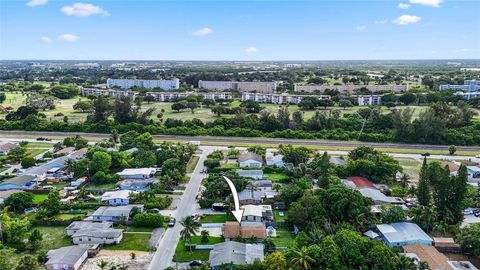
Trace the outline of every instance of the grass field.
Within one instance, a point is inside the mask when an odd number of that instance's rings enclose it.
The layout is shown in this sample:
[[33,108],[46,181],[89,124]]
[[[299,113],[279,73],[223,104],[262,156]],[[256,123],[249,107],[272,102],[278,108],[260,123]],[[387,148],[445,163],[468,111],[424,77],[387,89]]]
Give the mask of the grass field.
[[277,236],[271,238],[273,241],[276,247],[289,247],[294,239],[294,235],[293,234],[289,228],[279,227],[276,229]]
[[86,190],[112,190],[116,188],[116,183],[111,183],[107,184],[103,184],[99,185],[89,184],[88,185],[86,188]]
[[229,214],[208,214],[210,215],[205,215],[201,218],[200,222],[203,223],[223,223],[227,221],[233,221],[235,220],[233,216]]
[[85,216],[85,214],[59,214],[54,216],[54,219],[59,220],[65,221],[66,220],[70,220],[74,218],[84,218]]
[[59,248],[65,246],[71,245],[71,242],[69,238],[66,234],[66,230],[64,229],[67,227],[59,226],[48,226],[50,227],[42,226],[35,226],[31,229],[38,229],[43,235],[43,239],[41,242],[41,249],[45,249],[46,250]]
[[272,173],[270,174],[265,174],[268,178],[268,180],[271,180],[273,182],[282,182],[286,179],[288,179],[288,176],[282,173]]
[[34,194],[33,197],[33,203],[36,204],[40,203],[47,199],[48,195],[49,194]]
[[29,148],[31,149],[27,149],[26,156],[27,157],[32,157],[32,158],[45,152],[47,150],[45,149],[35,149]]
[[[177,245],[175,254],[174,261],[179,262],[188,262],[196,260],[208,261],[209,257],[210,250],[194,250],[190,251],[185,249],[185,243],[183,239],[181,239]],[[201,236],[193,236],[191,243],[193,245],[201,244],[206,245],[211,245],[219,243],[224,241],[224,239],[220,237],[209,237],[208,243],[201,243]]]
[[198,162],[198,161],[200,158],[199,156],[195,156],[195,155],[191,157],[186,166],[186,172],[188,173],[192,173],[194,170]]
[[[282,210],[283,211],[278,210],[274,210],[274,218],[276,222],[285,222],[288,216],[288,211]],[[284,216],[283,217],[279,215],[279,212],[283,212]]]
[[152,250],[148,247],[148,242],[150,238],[151,234],[140,233],[134,234],[136,233],[130,233],[126,234],[123,234],[123,238],[120,243],[121,244],[115,245],[104,245],[103,248],[109,250],[132,250],[144,251],[148,251]]

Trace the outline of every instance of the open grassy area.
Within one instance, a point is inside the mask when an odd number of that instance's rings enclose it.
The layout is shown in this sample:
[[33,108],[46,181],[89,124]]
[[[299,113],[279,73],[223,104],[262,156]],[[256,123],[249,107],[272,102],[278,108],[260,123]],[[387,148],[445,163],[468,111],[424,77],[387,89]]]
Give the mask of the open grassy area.
[[267,176],[268,180],[271,180],[273,182],[282,182],[286,179],[288,179],[288,176],[282,173],[271,173],[269,174],[264,174]]
[[230,214],[212,214],[210,215],[205,215],[201,218],[200,222],[203,223],[223,223],[227,221],[233,221],[235,220],[233,216]]
[[150,227],[146,227],[128,226],[118,226],[119,229],[123,229],[125,233],[126,232],[152,232],[155,228]]
[[59,214],[54,216],[54,219],[59,220],[65,221],[66,220],[70,220],[74,218],[82,218],[82,220],[85,216],[85,214]]
[[[208,261],[209,257],[210,250],[192,250],[192,252],[185,248],[185,242],[181,238],[176,248],[175,256],[174,257],[174,261],[179,262],[188,262],[196,260]],[[201,243],[201,236],[193,236],[191,243],[193,245],[201,244],[206,245],[211,245],[219,243],[224,241],[224,239],[220,237],[209,237],[208,243]]]
[[26,156],[27,157],[32,157],[32,158],[45,152],[47,150],[45,149],[35,149],[29,148],[31,149],[27,149]]
[[278,227],[276,230],[277,236],[271,238],[273,241],[276,247],[289,247],[294,239],[294,234],[292,233],[290,228]]
[[53,143],[45,142],[28,142],[30,143],[26,144],[25,148],[30,149],[48,149],[52,147],[53,145]]
[[36,204],[40,203],[47,199],[48,195],[49,194],[33,194],[33,203]]
[[150,238],[151,234],[140,233],[134,234],[136,233],[130,233],[126,234],[123,234],[123,238],[120,243],[121,244],[115,245],[104,245],[103,248],[109,250],[132,250],[144,251],[148,251],[152,250],[148,247],[148,242]]
[[[284,210],[276,210],[272,211],[274,212],[274,218],[276,222],[285,222],[288,216],[288,212]],[[279,212],[283,212],[283,216],[281,216],[280,217]]]
[[38,229],[43,235],[43,239],[41,242],[41,249],[49,250],[71,245],[70,238],[66,235],[66,231],[64,226],[35,226],[31,229]]
[[191,157],[186,166],[186,172],[188,173],[192,173],[194,170],[200,158],[200,157],[195,155]]

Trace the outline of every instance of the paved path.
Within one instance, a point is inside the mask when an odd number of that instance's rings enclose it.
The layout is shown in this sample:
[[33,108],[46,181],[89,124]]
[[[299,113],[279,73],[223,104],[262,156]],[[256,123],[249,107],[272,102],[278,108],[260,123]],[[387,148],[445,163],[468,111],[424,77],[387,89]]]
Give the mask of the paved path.
[[168,228],[158,243],[156,251],[148,269],[151,270],[163,270],[172,264],[172,262],[177,244],[180,238],[180,231],[183,229],[179,222],[183,217],[193,214],[195,212],[196,196],[200,188],[202,179],[207,175],[199,172],[204,168],[203,163],[207,156],[212,150],[203,150],[203,151],[193,173],[192,172],[191,178],[183,194],[176,210],[171,216],[177,219],[177,224],[172,228]]
[[148,244],[150,248],[154,248],[156,247],[159,240],[162,236],[164,234],[165,230],[164,228],[157,228],[152,231],[152,234],[149,240],[149,242]]

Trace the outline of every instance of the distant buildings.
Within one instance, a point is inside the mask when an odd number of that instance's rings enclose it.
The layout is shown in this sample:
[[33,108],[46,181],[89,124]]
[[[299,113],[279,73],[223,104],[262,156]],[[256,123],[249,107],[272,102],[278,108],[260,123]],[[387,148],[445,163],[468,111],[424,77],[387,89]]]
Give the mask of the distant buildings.
[[232,93],[228,92],[147,92],[146,95],[154,97],[155,100],[160,102],[164,102],[173,101],[181,98],[185,98],[191,95],[199,97],[206,99],[211,99],[215,100],[224,99],[233,99],[233,97]]
[[353,96],[354,100],[354,104],[355,104],[359,106],[363,106],[380,105],[381,103],[381,96],[379,95],[355,95]]
[[143,80],[121,79],[113,79],[109,78],[107,81],[107,89],[115,86],[119,87],[123,89],[129,89],[133,87],[140,87],[148,89],[159,88],[165,90],[175,90],[179,88],[180,84],[179,79],[165,80]]
[[332,98],[328,95],[293,95],[286,93],[277,94],[271,93],[242,93],[241,100],[243,101],[247,100],[251,100],[255,101],[259,103],[285,104],[289,103],[292,104],[297,104],[304,98],[308,96],[313,97],[320,99],[328,99]]
[[276,82],[247,82],[225,81],[204,81],[200,80],[197,87],[205,89],[218,91],[231,90],[236,90],[242,92],[248,92],[269,93],[274,93],[276,89]]
[[87,96],[91,95],[96,96],[105,95],[113,97],[118,98],[125,96],[129,97],[133,99],[138,93],[134,91],[128,90],[124,91],[126,90],[105,89],[104,89],[83,88],[81,92],[83,96]]
[[1,143],[0,146],[0,155],[7,155],[12,149],[17,147],[18,145],[14,143],[7,142],[5,143]]
[[474,92],[460,92],[460,91],[453,94],[460,96],[465,100],[468,100],[476,98],[480,98],[480,91]]
[[465,80],[463,85],[453,85],[449,84],[439,85],[439,90],[456,90],[473,92],[476,91],[480,91],[480,81],[478,80]]
[[386,91],[403,92],[408,91],[409,87],[408,85],[325,85],[303,84],[294,84],[294,92],[304,92],[309,93],[317,91],[319,92],[323,92],[328,89],[332,90],[336,90],[342,93],[351,94],[356,90],[358,90],[362,88],[366,88],[372,92],[381,91]]

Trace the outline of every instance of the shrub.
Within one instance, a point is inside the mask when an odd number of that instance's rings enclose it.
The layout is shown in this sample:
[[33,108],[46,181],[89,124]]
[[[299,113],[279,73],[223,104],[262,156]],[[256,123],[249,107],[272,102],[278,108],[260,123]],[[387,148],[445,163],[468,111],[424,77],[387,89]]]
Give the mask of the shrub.
[[163,224],[163,216],[159,214],[153,213],[139,213],[133,217],[133,223],[135,226],[154,227],[161,227]]

